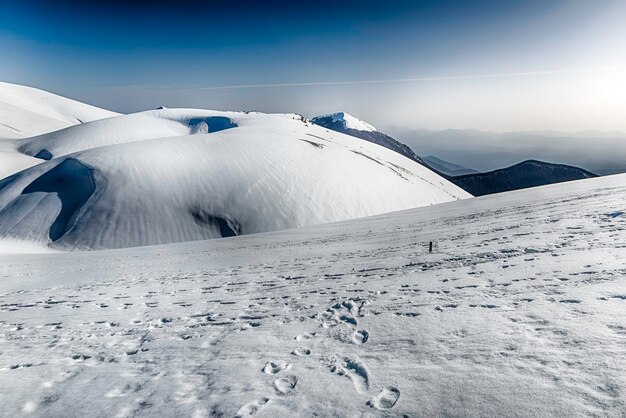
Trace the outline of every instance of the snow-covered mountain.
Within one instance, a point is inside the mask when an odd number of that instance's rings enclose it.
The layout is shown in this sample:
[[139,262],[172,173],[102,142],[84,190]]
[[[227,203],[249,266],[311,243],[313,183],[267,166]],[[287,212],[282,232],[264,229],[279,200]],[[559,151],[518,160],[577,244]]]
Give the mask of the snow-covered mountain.
[[[524,417],[580,416],[621,417],[626,409],[626,362],[623,355],[626,336],[626,246],[626,176],[611,176],[482,197],[345,222],[257,235],[110,251],[0,256],[0,416],[89,416],[304,417],[501,416]],[[431,254],[426,247],[431,240],[435,245]]]
[[528,160],[509,167],[484,173],[469,174],[447,178],[452,182],[475,196],[479,196],[496,193],[563,182],[597,177],[597,175],[580,168],[567,165],[550,163],[534,160]]
[[349,135],[354,136],[385,147],[419,163],[423,164],[422,159],[408,146],[400,142],[388,135],[379,131],[371,125],[345,112],[339,112],[331,114],[315,117],[311,119],[313,123],[326,128]]
[[0,179],[41,162],[40,160],[17,152],[15,143],[18,139],[46,133],[78,124],[114,116],[118,114],[34,88],[8,83],[0,82]]
[[[40,163],[0,181],[0,416],[214,416],[237,417],[360,416],[622,416],[626,406],[625,318],[626,224],[626,176],[605,177],[475,198],[422,165],[390,149],[309,123],[299,115],[226,112],[190,109],[162,109],[92,121],[32,137],[7,139],[13,153]],[[503,175],[519,184],[532,171],[555,177],[565,169],[531,161],[525,172]],[[374,132],[344,116],[343,120],[360,132]],[[110,250],[106,249],[177,241],[188,242]],[[99,252],[55,252],[67,249],[105,249]],[[240,234],[249,235],[206,241],[191,240]],[[250,233],[302,226],[302,228],[255,234]],[[374,214],[378,215],[344,222],[332,222]]]
[[383,147],[311,124],[298,115],[225,112],[185,109],[162,109],[114,117],[69,127],[62,130],[16,141],[17,149],[29,156],[50,160],[0,181],[0,235],[49,244],[57,248],[104,249],[185,241],[270,231],[338,221],[466,198],[469,194],[421,165]]
[[383,146],[409,158],[425,166],[475,196],[495,193],[594,177],[597,175],[580,168],[566,165],[546,163],[535,160],[529,160],[506,168],[483,173],[451,163],[431,155],[426,158],[418,157],[410,147],[379,131],[371,125],[343,112],[313,118],[312,122],[321,126],[366,140]]

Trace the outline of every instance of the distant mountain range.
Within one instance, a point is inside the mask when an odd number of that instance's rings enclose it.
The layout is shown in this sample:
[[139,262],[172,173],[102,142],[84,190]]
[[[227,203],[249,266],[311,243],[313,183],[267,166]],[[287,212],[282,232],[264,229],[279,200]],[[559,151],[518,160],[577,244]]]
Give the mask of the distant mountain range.
[[441,159],[454,162],[459,165],[472,168],[482,172],[494,170],[513,165],[525,160],[552,161],[583,168],[600,175],[606,175],[626,172],[626,133],[618,132],[589,131],[574,133],[543,131],[496,133],[476,130],[466,130],[450,129],[438,131],[421,130],[413,130],[389,126],[384,128],[387,133],[413,149],[420,155],[434,155]]
[[490,194],[544,185],[594,177],[598,175],[574,166],[550,163],[537,160],[527,160],[508,167],[482,173],[448,161],[433,155],[421,158],[408,146],[386,134],[376,130],[373,126],[359,119],[344,112],[340,112],[311,119],[315,124],[372,142],[395,151],[430,168],[438,174],[475,196]]

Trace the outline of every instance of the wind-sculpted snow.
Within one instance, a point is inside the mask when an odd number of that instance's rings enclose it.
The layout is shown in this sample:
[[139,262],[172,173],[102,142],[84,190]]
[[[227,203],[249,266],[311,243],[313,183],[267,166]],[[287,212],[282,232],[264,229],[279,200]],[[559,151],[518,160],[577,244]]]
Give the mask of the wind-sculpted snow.
[[20,152],[29,155],[36,156],[43,152],[51,157],[57,157],[97,147],[171,137],[206,134],[236,127],[235,117],[247,120],[252,119],[256,116],[238,112],[221,112],[190,109],[162,109],[119,116],[74,126],[61,130],[22,140],[18,144]]
[[17,144],[21,138],[47,133],[74,125],[114,116],[118,114],[40,90],[24,86],[0,82],[0,179],[11,175],[41,162],[40,158],[47,159],[45,154],[28,156],[17,152]]
[[459,201],[341,223],[224,239],[110,251],[0,256],[0,416],[251,416],[281,417],[394,416],[622,416],[626,406],[626,363],[623,356],[626,337],[626,175],[593,179]]
[[119,115],[117,113],[102,109],[41,90],[25,86],[0,82],[0,139],[29,137],[53,131],[74,125]]
[[[382,147],[310,124],[299,115],[222,112],[199,110],[163,109],[101,120],[24,140],[19,148],[30,155],[51,156],[50,160],[16,175],[0,191],[0,235],[49,243],[56,248],[105,249],[196,240],[285,229],[344,220],[465,198],[471,196],[422,166]],[[70,204],[69,197],[46,190],[34,190],[29,184],[57,176],[51,171],[66,157],[91,170],[87,183],[84,169],[63,171],[63,183],[78,194]],[[16,209],[27,211],[22,220]],[[59,199],[64,202],[59,215]],[[32,227],[26,234],[26,224]]]
[[208,117],[204,117],[194,118],[190,119],[188,123],[191,128],[191,133],[202,133],[206,134],[236,127],[237,126],[230,118],[222,116],[210,116]]
[[67,158],[27,186],[22,193],[22,196],[32,193],[42,192],[49,193],[55,193],[61,201],[61,210],[50,227],[49,236],[52,241],[55,241],[65,234],[72,226],[76,218],[78,212],[95,191],[95,186],[93,176],[92,169],[74,158]]

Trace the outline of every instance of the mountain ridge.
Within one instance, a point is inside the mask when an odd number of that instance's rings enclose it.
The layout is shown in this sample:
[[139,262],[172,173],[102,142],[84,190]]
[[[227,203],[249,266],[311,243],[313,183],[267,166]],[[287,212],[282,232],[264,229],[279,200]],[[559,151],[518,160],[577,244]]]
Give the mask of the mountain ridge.
[[[365,140],[382,146],[397,152],[414,161],[424,165],[424,161],[408,146],[388,135],[378,130],[368,123],[361,120],[345,112],[338,112],[336,113],[314,117],[310,121],[320,126]],[[362,126],[366,127],[366,129],[358,129]]]
[[497,193],[551,184],[597,177],[596,174],[578,167],[564,164],[552,163],[531,159],[507,167],[482,173],[476,173],[446,177],[452,182],[475,196]]

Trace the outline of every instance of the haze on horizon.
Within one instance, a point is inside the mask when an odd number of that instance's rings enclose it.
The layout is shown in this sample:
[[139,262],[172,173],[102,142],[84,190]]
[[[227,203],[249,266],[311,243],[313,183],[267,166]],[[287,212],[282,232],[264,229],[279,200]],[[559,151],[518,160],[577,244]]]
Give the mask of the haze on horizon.
[[264,6],[246,0],[233,5],[192,1],[169,2],[164,0],[131,2],[26,1],[0,5],[0,80],[33,86],[119,112],[131,112],[160,106],[304,113],[308,116],[344,110],[378,126],[396,126],[431,129],[466,128],[496,131],[552,130],[569,131],[600,130],[626,131],[626,54],[625,3],[617,0],[581,1],[411,1],[385,2],[371,1],[317,2],[313,6],[281,1],[266,2]]

